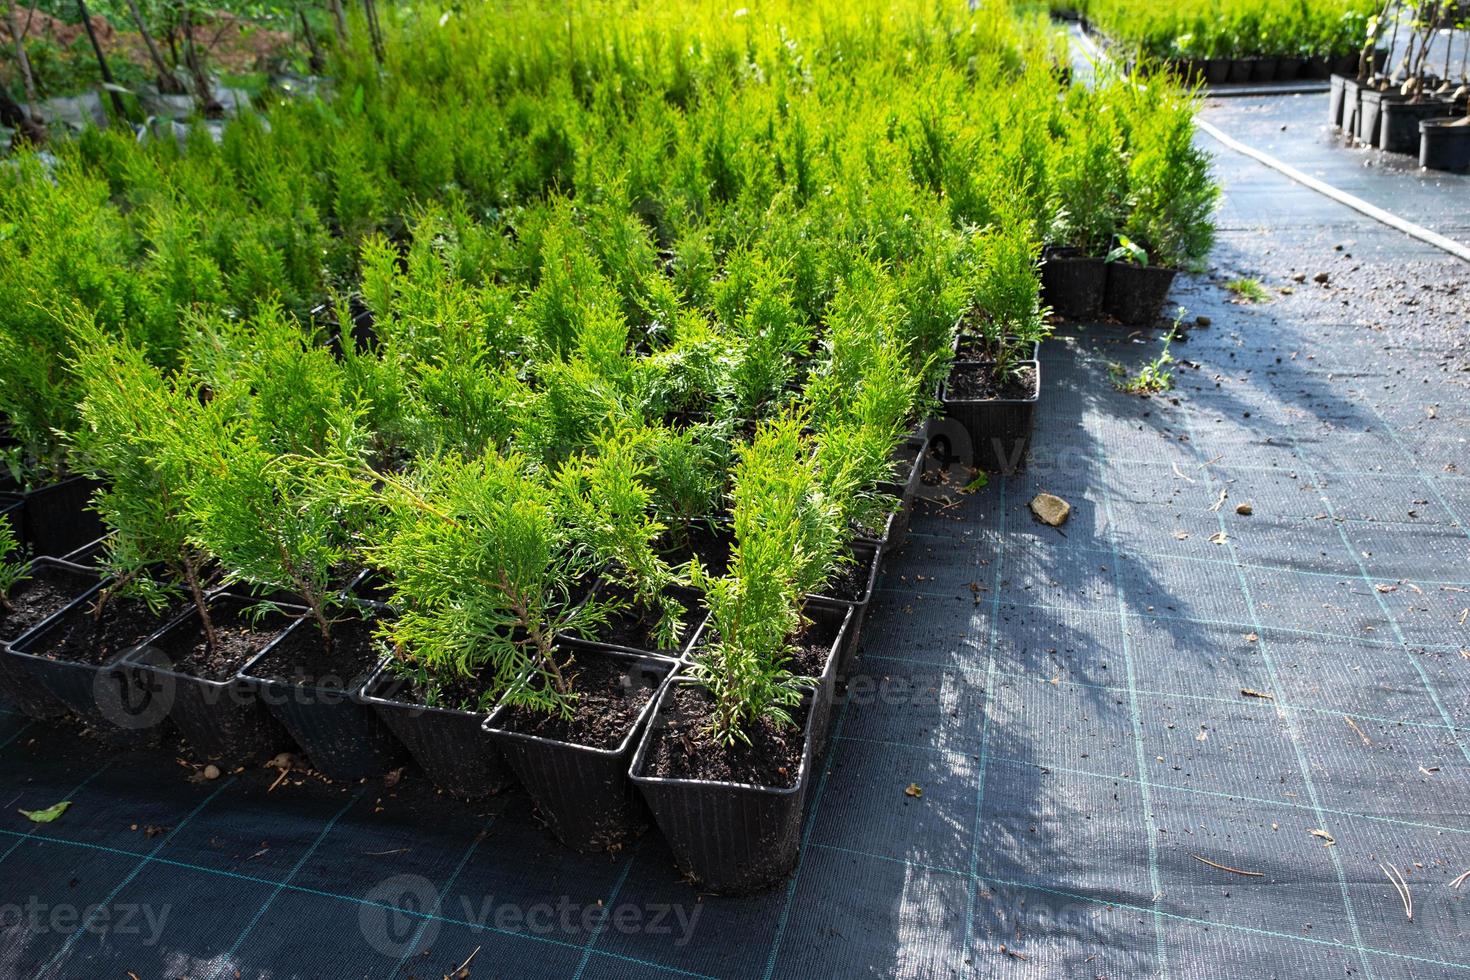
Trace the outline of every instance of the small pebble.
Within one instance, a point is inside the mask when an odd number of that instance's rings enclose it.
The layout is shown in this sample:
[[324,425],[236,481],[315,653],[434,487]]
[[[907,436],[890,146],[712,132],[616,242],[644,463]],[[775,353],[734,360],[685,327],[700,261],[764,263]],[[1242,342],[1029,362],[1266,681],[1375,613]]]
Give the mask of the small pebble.
[[206,780],[217,780],[221,774],[221,770],[215,764],[208,764],[203,771],[203,775]]
[[1243,516],[1250,516],[1253,512],[1253,508],[1251,504],[1247,503],[1239,503],[1235,509],[1237,514]]
[[1210,316],[1200,315],[1196,317],[1196,325],[1203,327],[1209,327],[1212,322]]

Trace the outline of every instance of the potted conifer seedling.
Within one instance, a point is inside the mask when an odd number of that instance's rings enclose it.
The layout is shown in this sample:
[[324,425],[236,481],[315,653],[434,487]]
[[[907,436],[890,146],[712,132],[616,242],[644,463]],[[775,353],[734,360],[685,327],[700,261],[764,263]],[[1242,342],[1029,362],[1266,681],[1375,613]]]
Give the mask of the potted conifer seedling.
[[107,483],[93,500],[109,532],[101,562],[107,577],[74,603],[11,646],[12,665],[26,669],[69,708],[107,730],[152,727],[160,719],[147,712],[132,716],[125,675],[113,669],[118,660],[169,622],[188,602],[196,611],[211,637],[213,626],[206,599],[215,574],[207,555],[194,543],[185,490],[193,476],[189,447],[196,436],[224,425],[221,410],[201,398],[197,382],[183,377],[166,378],[134,344],[114,339],[93,325],[78,323],[73,367],[81,389],[80,424],[71,436],[71,457],[82,472]]
[[[707,890],[722,894],[753,892],[777,883],[791,868],[797,857],[803,808],[819,756],[818,741],[828,722],[838,646],[850,615],[813,610],[816,622],[803,619],[801,579],[813,575],[804,558],[810,526],[795,513],[808,508],[790,495],[762,490],[737,499],[734,516],[737,542],[728,574],[700,583],[707,594],[712,616],[692,655],[688,676],[666,686],[632,763],[631,776],[651,808],[682,872]],[[770,466],[790,466],[780,444],[789,437],[763,428],[741,460],[735,486],[779,487],[781,474],[758,472]]]

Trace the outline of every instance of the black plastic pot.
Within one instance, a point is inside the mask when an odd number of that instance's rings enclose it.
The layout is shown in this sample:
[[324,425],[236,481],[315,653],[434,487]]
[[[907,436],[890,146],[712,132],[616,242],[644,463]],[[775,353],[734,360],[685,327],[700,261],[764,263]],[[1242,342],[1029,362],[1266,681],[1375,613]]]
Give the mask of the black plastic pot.
[[1223,84],[1228,81],[1230,73],[1231,59],[1225,58],[1211,58],[1204,63],[1205,79],[1208,84],[1213,85]]
[[[334,780],[351,781],[380,776],[400,765],[406,755],[403,747],[369,704],[359,696],[369,677],[378,669],[376,663],[355,677],[319,681],[302,685],[282,676],[266,676],[268,658],[283,656],[282,647],[295,631],[316,629],[314,622],[299,619],[276,642],[246,663],[239,675],[242,680],[254,686],[261,700],[306,753],[315,769]],[[288,674],[290,665],[282,662],[283,674]]]
[[1104,307],[1106,312],[1125,324],[1132,326],[1151,326],[1157,321],[1176,275],[1176,270],[1157,266],[1145,266],[1122,262],[1108,263],[1108,274]]
[[366,683],[361,695],[409,752],[435,785],[448,795],[467,800],[480,799],[500,792],[511,784],[513,777],[494,740],[482,730],[488,713],[421,705],[406,695],[408,682],[391,671],[391,661],[385,661]]
[[1393,90],[1386,91],[1365,87],[1360,90],[1359,106],[1354,134],[1357,141],[1377,147],[1381,137],[1382,107],[1385,102],[1405,101],[1406,97]]
[[1255,83],[1264,83],[1276,80],[1277,74],[1277,59],[1273,57],[1259,57],[1250,60],[1250,82]]
[[[226,769],[270,759],[291,744],[291,738],[260,700],[256,688],[237,673],[221,679],[208,679],[175,668],[170,648],[202,633],[198,611],[192,607],[128,655],[120,663],[134,689],[148,692],[156,702],[165,705],[166,714],[199,757],[220,761]],[[213,618],[219,626],[237,618],[257,600],[219,593],[207,601]],[[307,611],[284,606],[280,612],[267,613],[260,623],[284,633],[293,616]],[[280,640],[278,635],[261,652]]]
[[651,810],[681,872],[703,891],[724,895],[747,894],[767,889],[786,877],[798,858],[803,811],[816,766],[815,738],[810,695],[797,715],[805,723],[801,764],[793,786],[785,788],[709,780],[652,776],[645,771],[648,751],[661,725],[665,723],[678,681],[663,690],[652,721],[639,744],[630,769],[630,777]]
[[650,815],[628,777],[629,765],[641,735],[661,693],[680,665],[660,658],[575,646],[567,642],[562,649],[575,651],[575,657],[611,658],[627,666],[630,682],[653,686],[653,694],[620,744],[604,749],[525,734],[503,726],[510,708],[500,706],[484,721],[484,731],[493,737],[510,768],[534,800],[555,836],[564,844],[579,851],[603,851],[615,846],[645,830]]
[[1294,81],[1300,76],[1304,66],[1304,59],[1293,56],[1283,56],[1276,59],[1274,79],[1279,82]]
[[1450,103],[1436,99],[1428,99],[1420,102],[1394,101],[1383,103],[1380,110],[1380,126],[1379,147],[1388,152],[1414,154],[1419,152],[1421,141],[1420,122],[1454,116],[1454,108]]
[[[38,720],[50,720],[66,716],[67,706],[49,692],[34,673],[15,663],[9,654],[8,643],[19,640],[39,626],[40,622],[7,624],[0,636],[0,694],[10,699],[25,715]],[[52,558],[40,558],[28,563],[29,574],[74,581],[76,595],[83,595],[98,583],[99,577],[95,571]]]
[[1334,73],[1330,78],[1329,101],[1329,123],[1336,128],[1342,128],[1348,117],[1346,109],[1349,103],[1357,98],[1358,83],[1355,78]]
[[[1040,378],[1040,362],[1030,361],[1019,365],[1023,368],[1030,367],[1034,370],[1035,388],[1028,398],[971,400],[951,397],[947,382],[940,387],[938,397],[948,417],[959,423],[970,440],[973,459],[965,462],[988,472],[1014,473],[1023,468],[1032,433],[1035,407],[1039,396]],[[947,447],[951,456],[959,453],[962,447],[951,445]]]
[[868,572],[861,595],[853,599],[848,599],[819,594],[807,597],[809,609],[816,608],[841,612],[851,609],[851,614],[841,634],[841,644],[837,652],[837,677],[846,678],[853,655],[859,643],[861,631],[881,569],[881,551],[872,545],[861,542],[853,542],[854,557],[869,564]]
[[[89,615],[89,605],[107,583],[103,580],[91,586],[70,604],[9,645],[4,654],[13,673],[20,673],[39,684],[56,700],[107,737],[127,742],[156,742],[167,714],[167,708],[153,699],[150,691],[130,686],[127,673],[119,668],[118,663],[138,645],[144,644],[152,633],[139,637],[136,645],[114,650],[100,663],[50,658],[41,653],[75,615]],[[172,620],[171,616],[159,622],[154,632]]]
[[1422,120],[1419,124],[1420,134],[1420,149],[1419,154],[1420,166],[1424,168],[1462,173],[1470,170],[1470,125],[1453,123],[1463,122],[1457,119]]
[[88,508],[93,492],[101,485],[84,477],[73,477],[19,495],[24,503],[21,522],[22,540],[35,556],[61,557],[101,537],[106,530],[99,516]]
[[1102,309],[1107,277],[1107,264],[1103,259],[1086,257],[1074,252],[1057,251],[1049,254],[1041,266],[1041,301],[1052,308],[1054,312],[1069,319],[1089,320],[1097,318]]
[[1249,59],[1237,59],[1230,60],[1228,70],[1227,83],[1240,84],[1251,82],[1252,67]]

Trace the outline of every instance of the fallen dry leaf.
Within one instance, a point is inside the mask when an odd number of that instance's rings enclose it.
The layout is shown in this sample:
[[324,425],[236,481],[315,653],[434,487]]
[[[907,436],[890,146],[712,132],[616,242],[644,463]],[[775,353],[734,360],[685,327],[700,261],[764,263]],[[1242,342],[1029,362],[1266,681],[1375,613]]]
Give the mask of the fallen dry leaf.
[[1223,545],[1229,542],[1228,535],[1224,532],[1217,532],[1209,538],[1211,543],[1218,545]]
[[1241,688],[1241,694],[1248,697],[1274,700],[1274,696],[1269,693],[1247,688]]
[[1335,838],[1324,829],[1313,828],[1308,831],[1310,835],[1322,839],[1324,842],[1323,847],[1335,846]]
[[915,783],[911,783],[903,792],[908,796],[918,798],[922,797],[924,791]]

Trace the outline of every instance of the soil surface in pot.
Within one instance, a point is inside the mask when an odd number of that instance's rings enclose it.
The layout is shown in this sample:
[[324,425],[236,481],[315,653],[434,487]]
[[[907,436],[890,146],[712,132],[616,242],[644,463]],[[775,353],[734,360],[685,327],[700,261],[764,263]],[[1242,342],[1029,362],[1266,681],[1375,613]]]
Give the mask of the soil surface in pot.
[[996,378],[992,364],[955,364],[946,385],[945,396],[950,401],[1022,400],[1032,398],[1036,392],[1036,369],[1031,366],[1022,367],[1009,378],[1003,380]]
[[[481,714],[487,713],[492,705],[481,706],[482,696],[491,689],[494,670],[487,667],[477,675],[469,677],[457,676],[437,681],[432,691],[410,678],[401,678],[402,682],[395,690],[387,690],[385,699],[404,704]],[[390,664],[385,673],[385,678],[391,679],[397,676],[393,673],[394,665]],[[381,697],[385,696],[370,689],[369,693]]]
[[630,669],[644,670],[642,666],[619,659],[595,656],[577,658],[575,654],[570,664],[562,670],[572,679],[571,686],[577,696],[571,720],[521,707],[510,708],[498,723],[502,729],[532,736],[599,749],[614,749],[627,737],[641,712],[656,692],[657,685],[630,676]]
[[251,658],[289,627],[291,620],[279,614],[263,616],[257,623],[244,615],[245,608],[242,604],[215,605],[211,610],[217,645],[212,648],[207,643],[203,628],[196,617],[161,638],[157,645],[167,656],[175,671],[208,681],[227,681]]
[[728,568],[733,541],[733,533],[727,528],[712,529],[702,523],[696,523],[690,531],[686,541],[673,544],[664,557],[669,564],[677,568],[687,563],[691,557],[698,557],[705,570],[713,576],[724,575]]
[[610,617],[608,623],[591,638],[598,642],[627,648],[677,654],[698,626],[703,616],[703,611],[691,596],[673,596],[687,608],[680,618],[681,627],[680,640],[672,649],[658,643],[654,636],[660,617],[657,613],[633,604],[631,591],[619,585],[605,584],[599,591],[599,598],[619,600],[625,607]]
[[6,599],[6,604],[0,604],[0,642],[7,642],[15,639],[31,628],[62,609],[86,589],[87,583],[81,576],[50,568],[41,568],[28,578],[16,584]]
[[182,611],[185,603],[179,602],[159,614],[154,614],[143,600],[119,597],[114,597],[106,603],[100,616],[92,615],[96,597],[69,612],[56,629],[48,631],[44,644],[30,652],[35,655],[49,659],[101,666],[111,662],[120,654],[142,642]]
[[878,516],[869,524],[855,521],[849,524],[849,528],[855,535],[872,539],[879,539],[886,533],[888,521],[891,514],[897,511],[899,504],[896,498],[886,494],[882,496],[892,504],[887,508],[878,512]]
[[872,567],[873,556],[868,553],[860,552],[853,555],[853,561],[841,566],[821,589],[820,594],[827,597],[850,602],[857,602],[862,599],[867,589]]
[[799,775],[804,746],[805,708],[792,712],[796,726],[779,726],[767,719],[760,719],[744,731],[750,741],[727,745],[717,740],[709,729],[715,701],[704,688],[681,684],[672,689],[645,758],[643,775],[668,778],[695,779],[750,784],[782,789],[794,786]]
[[354,679],[362,677],[378,663],[382,653],[373,638],[374,623],[358,618],[348,618],[335,623],[332,628],[332,643],[329,648],[323,643],[321,634],[313,622],[304,622],[287,636],[249,672],[256,677],[307,686],[328,686],[334,688],[351,684]]

